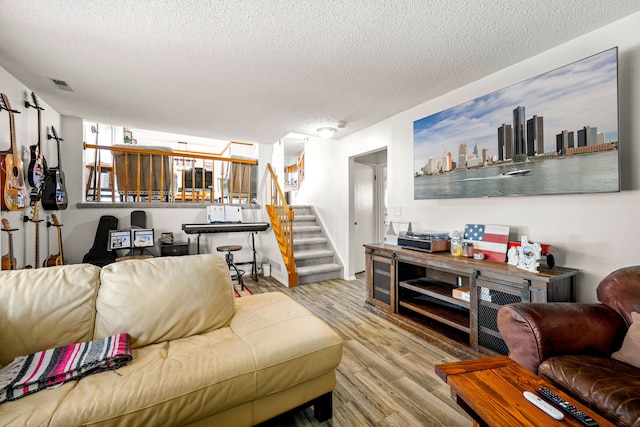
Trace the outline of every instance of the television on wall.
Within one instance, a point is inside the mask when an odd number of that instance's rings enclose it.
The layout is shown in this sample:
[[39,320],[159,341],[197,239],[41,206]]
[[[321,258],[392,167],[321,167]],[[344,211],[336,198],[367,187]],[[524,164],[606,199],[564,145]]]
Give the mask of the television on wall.
[[618,123],[618,48],[610,49],[421,119],[414,122],[414,199],[431,199],[613,192],[620,191]]

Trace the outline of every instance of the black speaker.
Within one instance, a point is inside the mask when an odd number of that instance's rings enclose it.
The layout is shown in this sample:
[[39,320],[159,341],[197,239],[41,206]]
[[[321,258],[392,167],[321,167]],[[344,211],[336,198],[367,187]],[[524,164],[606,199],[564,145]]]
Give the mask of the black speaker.
[[136,211],[132,211],[131,214],[131,226],[134,226],[145,229],[146,228],[146,213],[143,211],[138,210]]

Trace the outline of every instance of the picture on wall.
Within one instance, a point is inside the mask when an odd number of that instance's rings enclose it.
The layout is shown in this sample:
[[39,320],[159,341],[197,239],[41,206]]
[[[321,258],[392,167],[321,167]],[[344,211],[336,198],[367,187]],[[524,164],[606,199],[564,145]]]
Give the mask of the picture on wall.
[[618,49],[616,47],[421,119],[414,122],[414,199],[461,198],[581,193],[615,192],[620,190],[618,147],[618,90],[617,65]]

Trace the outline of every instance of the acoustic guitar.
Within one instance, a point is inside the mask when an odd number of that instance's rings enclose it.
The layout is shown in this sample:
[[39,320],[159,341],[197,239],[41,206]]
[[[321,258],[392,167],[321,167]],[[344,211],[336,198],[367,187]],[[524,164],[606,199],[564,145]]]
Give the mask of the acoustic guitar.
[[63,250],[61,230],[62,225],[59,223],[57,218],[55,214],[51,214],[51,220],[53,224],[57,228],[58,244],[58,254],[49,256],[49,258],[45,261],[44,266],[45,267],[64,265],[66,265],[67,261],[63,255]]
[[9,114],[9,118],[11,145],[11,151],[2,155],[0,162],[1,172],[4,178],[4,185],[2,189],[1,205],[1,209],[13,211],[25,209],[26,191],[24,184],[23,169],[23,162],[16,147],[15,138],[15,129],[14,114],[16,111],[11,109],[8,98],[5,94],[0,94],[1,102],[1,108],[7,110]]
[[16,230],[10,228],[9,223],[7,219],[2,219],[3,230],[8,233],[8,253],[2,257],[2,270],[16,270],[16,260],[13,255],[14,251],[13,250],[13,238],[12,231]]
[[45,179],[49,172],[46,161],[43,154],[42,146],[41,123],[41,112],[43,108],[39,106],[35,93],[31,92],[31,96],[34,104],[31,104],[27,101],[25,101],[25,106],[37,109],[38,123],[38,143],[30,146],[31,159],[29,165],[27,177],[30,186],[33,187],[38,188],[43,184]]
[[67,208],[68,204],[67,192],[65,182],[64,172],[62,171],[61,158],[61,153],[60,142],[64,140],[58,137],[55,127],[51,126],[52,135],[47,135],[47,139],[55,139],[57,144],[57,152],[58,162],[57,167],[49,169],[49,174],[45,180],[42,193],[42,203],[44,208],[48,210],[63,210]]

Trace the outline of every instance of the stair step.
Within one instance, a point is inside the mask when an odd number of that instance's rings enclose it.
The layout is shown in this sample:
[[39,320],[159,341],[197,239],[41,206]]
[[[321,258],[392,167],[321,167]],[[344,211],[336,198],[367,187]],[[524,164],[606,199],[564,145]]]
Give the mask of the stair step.
[[332,250],[324,249],[318,249],[314,250],[302,250],[294,252],[294,258],[297,260],[303,260],[313,258],[327,257],[331,257],[335,254]]
[[294,213],[294,220],[296,216],[310,215],[314,214],[311,208],[311,206],[292,206]]
[[318,233],[322,231],[322,228],[319,226],[310,226],[312,225],[306,226],[297,226],[294,224],[293,228],[293,232],[296,233]]
[[297,269],[299,275],[306,275],[318,273],[323,273],[335,271],[339,271],[342,267],[338,264],[331,263],[329,264],[323,264],[311,266],[301,267]]
[[316,221],[316,217],[315,215],[305,214],[295,215],[295,212],[294,214],[294,223],[297,222],[314,222]]
[[342,268],[339,264],[330,263],[328,264],[323,264],[301,267],[297,268],[299,279],[299,284],[304,284],[317,282],[339,278],[341,274]]
[[332,263],[334,262],[334,253],[332,250],[321,248],[315,249],[301,250],[294,252],[294,256],[296,267],[300,268],[317,265]]
[[299,237],[301,238],[296,238],[294,241],[294,247],[299,246],[309,245],[320,244],[326,244],[329,240],[323,237]]

